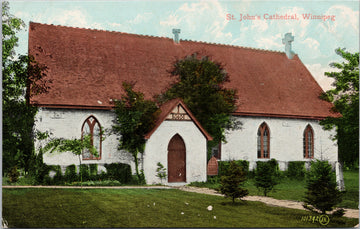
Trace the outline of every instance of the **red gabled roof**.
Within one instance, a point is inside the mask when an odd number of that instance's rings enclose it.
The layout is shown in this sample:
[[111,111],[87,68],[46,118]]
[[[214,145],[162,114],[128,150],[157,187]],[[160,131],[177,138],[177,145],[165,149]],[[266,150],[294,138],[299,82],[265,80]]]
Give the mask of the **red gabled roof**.
[[297,118],[320,119],[329,116],[335,116],[330,112],[331,104],[318,98],[323,91],[297,56],[290,60],[285,53],[232,46],[180,40],[180,44],[175,44],[172,39],[96,30],[30,23],[29,36],[29,54],[34,56],[38,62],[45,64],[48,68],[47,77],[53,81],[49,93],[31,97],[30,104],[46,107],[53,107],[95,109],[111,109],[113,105],[111,99],[120,98],[123,92],[122,87],[122,81],[136,82],[134,89],[143,92],[148,99],[165,91],[175,79],[168,74],[176,60],[181,59],[196,52],[200,56],[208,56],[214,61],[222,63],[230,78],[230,82],[224,86],[238,90],[239,98],[235,115],[267,116]]
[[175,107],[180,104],[184,109],[194,123],[199,129],[206,138],[209,141],[213,140],[212,136],[204,129],[192,113],[183,102],[181,99],[177,98],[169,101],[163,104],[160,108],[161,112],[158,118],[154,128],[148,133],[147,133],[144,138],[148,140],[151,136],[166,118]]

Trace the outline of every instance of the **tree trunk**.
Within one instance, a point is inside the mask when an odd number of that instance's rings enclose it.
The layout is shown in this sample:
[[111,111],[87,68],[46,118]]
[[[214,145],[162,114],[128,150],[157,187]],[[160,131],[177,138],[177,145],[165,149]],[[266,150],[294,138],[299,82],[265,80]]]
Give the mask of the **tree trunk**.
[[138,158],[138,152],[134,152],[133,154],[135,165],[136,174],[139,180],[139,182],[141,181],[141,177],[139,173],[139,170],[138,165],[139,167]]
[[79,159],[79,169],[80,179],[81,189],[82,187],[82,178],[81,165],[81,159],[80,155],[78,155]]

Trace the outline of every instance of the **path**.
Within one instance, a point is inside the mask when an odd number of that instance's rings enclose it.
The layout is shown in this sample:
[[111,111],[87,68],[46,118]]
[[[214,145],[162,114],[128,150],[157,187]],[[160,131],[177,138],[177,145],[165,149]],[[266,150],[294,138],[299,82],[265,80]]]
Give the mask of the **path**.
[[[302,205],[302,202],[287,200],[280,200],[269,197],[261,196],[247,196],[241,199],[244,199],[242,200],[255,201],[259,201],[272,206],[291,208],[296,209],[305,210]],[[201,188],[189,186],[182,186],[180,187],[176,187],[180,190],[191,192],[206,194],[219,196],[223,196],[223,195],[216,192],[215,190],[206,188]],[[345,215],[343,216],[350,218],[359,218],[359,210],[353,209],[344,209],[345,211]]]
[[[188,186],[175,186],[171,187],[167,186],[81,186],[23,186],[2,186],[2,188],[46,188],[59,189],[64,188],[73,189],[77,189],[81,188],[86,189],[95,189],[99,188],[108,189],[127,189],[132,188],[161,189],[178,189],[184,191],[213,195],[220,196],[224,195],[217,193],[214,189],[203,188]],[[259,196],[247,196],[242,200],[255,201],[259,201],[272,206],[283,207],[304,210],[302,202],[287,200],[280,200],[269,197]],[[353,209],[345,209],[345,217],[352,218],[359,218],[359,210]]]

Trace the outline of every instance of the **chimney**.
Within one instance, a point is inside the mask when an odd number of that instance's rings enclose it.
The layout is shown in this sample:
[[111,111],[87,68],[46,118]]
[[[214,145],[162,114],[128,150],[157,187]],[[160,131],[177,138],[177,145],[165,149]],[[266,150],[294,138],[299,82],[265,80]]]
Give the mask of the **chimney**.
[[295,41],[294,40],[294,36],[292,36],[292,33],[286,33],[283,39],[282,38],[282,43],[285,44],[285,52],[288,58],[291,59],[293,58],[295,54],[291,49],[291,42]]
[[180,42],[179,35],[181,30],[179,29],[173,29],[172,32],[175,36],[174,37],[174,42],[178,44]]

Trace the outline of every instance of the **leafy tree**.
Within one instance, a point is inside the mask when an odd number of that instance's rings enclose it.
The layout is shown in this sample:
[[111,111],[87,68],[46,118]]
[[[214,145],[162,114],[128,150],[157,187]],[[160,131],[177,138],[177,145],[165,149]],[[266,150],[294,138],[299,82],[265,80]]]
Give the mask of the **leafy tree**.
[[[18,40],[16,33],[23,29],[25,24],[22,20],[10,14],[8,2],[3,2],[2,7],[2,63],[3,91],[2,95],[3,119],[3,172],[9,172],[11,168],[16,166],[26,172],[30,169],[32,162],[35,157],[33,143],[34,135],[33,131],[34,119],[37,109],[36,107],[27,106],[25,98],[37,94],[47,92],[49,81],[44,80],[46,73],[46,67],[37,63],[34,58],[22,55],[16,55],[14,48],[18,45]],[[31,86],[31,89],[26,90],[26,86]]]
[[257,167],[255,173],[255,186],[264,193],[264,196],[267,196],[268,193],[273,190],[273,189],[278,183],[277,172],[274,165],[272,165],[276,162],[275,160],[271,160],[267,162],[262,162],[258,161],[257,163]]
[[44,153],[49,152],[49,153],[58,152],[70,152],[77,156],[78,156],[79,160],[80,168],[79,166],[81,182],[82,185],[82,174],[83,168],[82,170],[81,156],[84,150],[89,150],[89,152],[97,157],[99,156],[97,149],[93,146],[91,138],[91,135],[86,135],[81,139],[73,139],[55,138],[49,141],[42,150],[43,150]]
[[346,167],[354,167],[358,165],[359,161],[359,156],[358,152],[359,146],[359,52],[353,54],[342,49],[338,48],[335,52],[345,60],[343,63],[332,63],[329,65],[340,70],[339,72],[326,72],[325,75],[334,79],[333,89],[326,91],[322,97],[322,98],[334,103],[334,107],[333,111],[338,112],[343,116],[337,118],[329,117],[319,123],[326,129],[331,129],[335,126],[337,133],[335,138],[338,142],[339,160],[344,163]]
[[156,170],[157,174],[156,176],[160,178],[162,184],[162,180],[167,178],[166,168],[159,162],[158,161],[157,166],[158,166]]
[[235,199],[244,197],[249,194],[248,190],[241,187],[241,186],[246,179],[246,174],[243,168],[244,167],[242,167],[235,163],[235,161],[231,161],[228,169],[226,172],[226,174],[221,177],[221,181],[220,192],[226,196],[224,197],[228,197],[232,198],[232,202],[235,203]]
[[157,118],[160,113],[160,110],[154,101],[146,100],[145,101],[143,93],[134,91],[133,88],[134,85],[129,83],[124,82],[123,87],[126,94],[119,100],[115,101],[116,107],[115,106],[116,122],[113,126],[113,131],[119,134],[119,150],[127,150],[133,157],[136,169],[136,173],[140,182],[144,181],[143,174],[140,174],[138,166],[139,162],[139,153],[143,153],[145,149],[145,145],[146,141],[144,135],[151,131],[155,124]]
[[176,98],[181,98],[201,124],[214,139],[209,145],[210,148],[216,145],[221,141],[225,141],[225,130],[240,128],[241,123],[232,118],[231,113],[235,111],[236,107],[235,105],[237,97],[235,90],[224,88],[224,83],[229,82],[229,77],[222,65],[212,61],[207,58],[198,59],[196,54],[177,61],[171,71],[171,75],[178,77],[178,81],[172,85],[170,89],[160,96],[160,101],[164,100],[168,100]]
[[326,161],[318,161],[312,163],[310,171],[307,173],[306,186],[307,189],[303,206],[307,209],[314,211],[317,209],[324,215],[327,211],[331,211],[335,205],[341,202],[341,192],[337,189],[337,185],[334,172],[332,172],[332,168],[330,164]]

